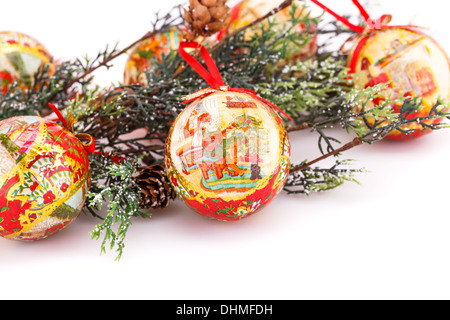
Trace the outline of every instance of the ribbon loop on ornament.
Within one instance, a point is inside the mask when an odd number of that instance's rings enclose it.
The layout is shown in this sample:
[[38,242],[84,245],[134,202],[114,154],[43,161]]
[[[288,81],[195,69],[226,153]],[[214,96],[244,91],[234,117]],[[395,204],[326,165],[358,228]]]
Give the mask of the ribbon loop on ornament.
[[[292,121],[293,119],[279,108],[270,102],[258,96],[253,90],[240,88],[233,88],[226,86],[214,61],[205,47],[195,42],[181,42],[178,51],[181,57],[212,87],[210,88],[202,89],[188,96],[184,97],[184,103],[189,103],[199,98],[204,97],[218,91],[224,91],[245,93],[262,102],[268,105],[282,114],[287,118]],[[194,57],[185,50],[186,48],[199,49],[208,70],[203,67]]]
[[[85,149],[88,153],[94,153],[95,149],[95,139],[90,135],[86,133],[74,133],[73,127],[77,120],[73,117],[72,113],[69,113],[67,121],[56,106],[50,103],[49,104],[50,108],[54,111],[58,118],[62,123],[67,130],[74,134],[77,138],[82,144]],[[84,141],[89,141],[87,142],[82,142]]]
[[[200,45],[196,42],[183,42],[180,43],[178,52],[185,61],[205,80],[211,87],[215,89],[225,85],[223,80],[217,67],[214,61],[205,47]],[[203,59],[208,69],[208,71],[191,55],[185,50],[186,48],[199,49]]]

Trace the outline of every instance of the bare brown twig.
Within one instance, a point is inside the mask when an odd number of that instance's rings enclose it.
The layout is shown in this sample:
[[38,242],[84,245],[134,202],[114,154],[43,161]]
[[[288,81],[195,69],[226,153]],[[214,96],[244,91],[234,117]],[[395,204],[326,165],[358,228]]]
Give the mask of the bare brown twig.
[[307,129],[312,128],[313,124],[311,123],[302,123],[302,124],[291,126],[286,129],[288,131],[286,132],[291,132],[304,130]]
[[67,84],[67,88],[69,88],[74,84],[91,74],[98,69],[103,66],[105,66],[113,60],[125,53],[139,43],[152,37],[156,35],[161,30],[155,30],[153,31],[147,32],[146,34],[123,49],[111,55],[111,56],[106,59],[102,61],[97,65],[87,70],[82,74],[78,76],[73,79]]
[[358,137],[356,138],[355,138],[350,142],[346,144],[341,147],[321,156],[311,161],[297,166],[291,169],[290,172],[291,173],[305,169],[318,162],[327,158],[331,156],[336,155],[344,151],[346,151],[354,147],[362,144],[363,143],[363,139],[359,137]]
[[164,150],[166,146],[162,145],[155,145],[147,147],[143,148],[138,149],[140,150],[132,149],[125,150],[119,151],[116,152],[124,155],[127,154],[132,154],[144,152],[149,151],[153,151]]

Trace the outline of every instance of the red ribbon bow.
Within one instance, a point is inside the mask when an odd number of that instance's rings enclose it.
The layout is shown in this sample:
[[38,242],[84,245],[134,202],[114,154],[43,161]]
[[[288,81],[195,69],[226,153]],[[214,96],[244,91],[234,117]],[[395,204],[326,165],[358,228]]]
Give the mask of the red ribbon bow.
[[[188,103],[200,97],[203,97],[217,91],[226,91],[244,93],[270,106],[282,114],[290,120],[294,120],[292,118],[279,108],[270,102],[258,96],[253,90],[241,88],[233,88],[226,86],[214,61],[205,47],[195,42],[181,42],[178,51],[182,58],[206,81],[211,87],[211,88],[200,90],[193,94],[188,96],[183,103]],[[196,59],[185,50],[186,48],[199,49],[208,70],[203,67]]]
[[[60,121],[61,121],[65,128],[75,135],[80,141],[85,149],[88,153],[94,153],[95,149],[95,139],[90,135],[86,133],[74,133],[73,128],[73,126],[76,121],[72,114],[70,112],[68,118],[67,120],[66,120],[56,106],[50,103],[49,104],[50,108],[54,111]],[[86,140],[89,142],[85,143],[81,140]]]

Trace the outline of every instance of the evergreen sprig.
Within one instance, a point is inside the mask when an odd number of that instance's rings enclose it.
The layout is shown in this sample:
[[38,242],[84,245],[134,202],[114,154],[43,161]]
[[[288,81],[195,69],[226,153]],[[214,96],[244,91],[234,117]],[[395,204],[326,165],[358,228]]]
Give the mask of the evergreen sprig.
[[[301,170],[291,172],[286,182],[284,189],[288,194],[299,194],[299,193],[308,195],[314,192],[324,192],[338,187],[347,182],[352,182],[359,183],[356,178],[356,174],[367,171],[364,169],[360,169],[348,168],[353,160],[342,160],[336,159],[335,164],[328,168],[307,166]],[[305,165],[305,163],[299,165]]]
[[[103,236],[101,247],[101,252],[105,252],[108,243],[110,249],[116,249],[118,260],[122,256],[126,235],[131,223],[131,218],[139,216],[146,218],[150,217],[149,213],[143,212],[139,207],[140,192],[138,187],[134,180],[134,176],[136,169],[136,162],[128,158],[113,161],[115,156],[94,154],[90,158],[90,168],[92,177],[90,191],[87,196],[87,202],[86,207],[93,215],[101,218],[103,222],[97,225],[91,233],[93,239],[99,239]],[[101,211],[105,203],[107,207],[107,213],[105,217],[99,217],[97,213]]]

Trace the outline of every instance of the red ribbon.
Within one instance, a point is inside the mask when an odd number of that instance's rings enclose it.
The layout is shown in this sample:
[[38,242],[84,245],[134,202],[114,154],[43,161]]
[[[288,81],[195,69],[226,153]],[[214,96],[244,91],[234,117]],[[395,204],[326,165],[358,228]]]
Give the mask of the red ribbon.
[[[178,51],[181,56],[212,88],[218,88],[225,85],[223,80],[217,67],[214,61],[207,50],[204,46],[200,45],[196,42],[181,42]],[[189,48],[195,49],[199,48],[203,59],[208,69],[208,71],[191,55],[184,49]]]
[[[71,113],[69,115],[69,121],[66,120],[56,106],[50,103],[48,103],[48,104],[53,111],[54,111],[58,118],[63,124],[65,128],[75,135],[80,141],[85,149],[88,153],[94,153],[95,149],[95,140],[91,135],[84,133],[74,133],[73,130],[73,125],[76,121],[73,117]],[[88,143],[84,143],[80,140],[88,140],[89,142]]]
[[[108,152],[104,154],[104,156],[107,157],[111,156],[110,159],[113,162],[119,165],[124,162],[126,158],[124,156],[120,156],[116,154],[111,154]],[[103,154],[103,153],[99,151],[95,151],[94,154],[103,155]]]
[[65,128],[68,128],[68,124],[66,119],[63,116],[59,110],[56,106],[50,103],[48,103],[49,107],[51,108],[58,118],[63,124]]
[[366,22],[366,27],[354,25],[344,17],[339,15],[327,7],[317,0],[310,0],[314,3],[320,7],[325,11],[334,16],[337,20],[341,22],[345,25],[351,30],[361,34],[365,32],[367,29],[369,30],[393,28],[421,28],[413,25],[395,26],[388,26],[386,25],[390,20],[391,17],[388,15],[384,15],[380,18],[374,21],[370,17],[366,10],[364,8],[359,2],[358,0],[351,0],[359,10],[361,14]]
[[364,27],[355,25],[353,24],[344,17],[339,15],[318,1],[316,0],[310,0],[314,3],[320,7],[325,11],[334,16],[337,20],[341,22],[352,30],[358,33],[363,33],[365,29]]
[[[61,121],[65,128],[74,134],[80,141],[83,145],[85,149],[88,153],[93,154],[103,155],[103,153],[99,151],[95,151],[96,146],[95,139],[91,135],[84,133],[77,133],[77,134],[73,132],[73,125],[75,121],[72,115],[73,114],[69,114],[69,121],[67,121],[55,105],[49,103],[50,108],[54,111],[59,120]],[[113,154],[107,153],[103,156],[108,157],[111,155],[110,160],[117,164],[121,164],[125,159],[125,157]],[[85,140],[89,140],[89,143],[82,143],[81,139]]]
[[[226,86],[214,61],[205,47],[195,42],[181,42],[178,51],[181,56],[214,90],[227,91],[244,93],[268,105],[276,110],[292,121],[292,118],[279,108],[270,102],[258,96],[253,90],[240,88],[233,88]],[[208,69],[206,69],[190,54],[185,50],[186,48],[199,49],[202,57]],[[183,102],[188,103],[200,97],[211,94],[213,92],[207,90],[202,94],[197,97],[194,93],[195,98]]]

